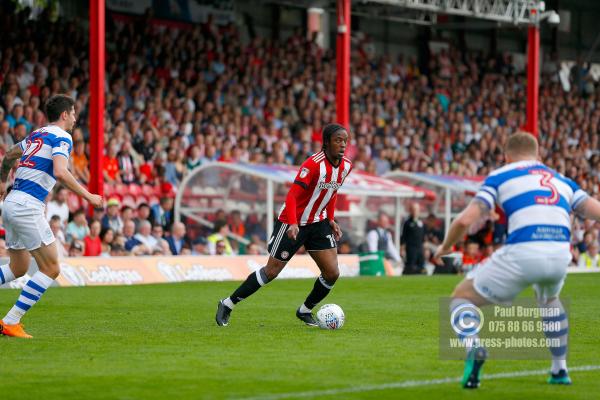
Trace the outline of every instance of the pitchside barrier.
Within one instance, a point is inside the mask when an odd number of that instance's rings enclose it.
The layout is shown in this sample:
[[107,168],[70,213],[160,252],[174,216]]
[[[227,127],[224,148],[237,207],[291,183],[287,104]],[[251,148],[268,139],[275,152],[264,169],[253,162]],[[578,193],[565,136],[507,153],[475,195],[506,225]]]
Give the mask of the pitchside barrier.
[[[154,257],[117,257],[113,258],[97,257],[83,257],[65,258],[61,260],[61,273],[55,284],[62,287],[81,286],[131,285],[199,281],[211,281],[244,280],[248,274],[262,267],[265,261],[265,256],[187,256]],[[283,279],[296,278],[313,278],[319,276],[319,270],[309,255],[296,255],[278,277]],[[359,255],[339,255],[338,260],[342,277],[353,277],[359,275]],[[0,286],[0,288],[21,288],[37,269],[33,261],[28,275],[8,284]],[[600,268],[587,268],[569,267],[569,273],[587,273],[600,272]],[[392,275],[393,271],[386,266],[386,275]],[[1,263],[7,263],[5,258]]]
[[[244,280],[248,274],[264,266],[266,258],[262,256],[175,256],[159,257],[155,256],[141,257],[81,257],[65,258],[61,260],[61,273],[56,281],[56,285],[65,287],[78,286],[130,285],[197,281],[211,281]],[[309,255],[296,255],[288,264],[278,278],[313,278],[318,276],[320,272]],[[338,260],[341,276],[350,277],[359,275],[359,261],[357,255],[339,255]],[[27,281],[28,277],[24,277],[0,287],[19,288]],[[37,271],[36,264],[32,261],[28,275]],[[8,262],[2,259],[2,263]]]

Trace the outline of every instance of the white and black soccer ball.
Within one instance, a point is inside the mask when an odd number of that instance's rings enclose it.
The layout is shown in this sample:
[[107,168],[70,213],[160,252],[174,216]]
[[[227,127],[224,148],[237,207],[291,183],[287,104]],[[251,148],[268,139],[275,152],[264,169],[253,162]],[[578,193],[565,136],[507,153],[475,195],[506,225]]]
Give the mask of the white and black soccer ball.
[[316,317],[320,328],[325,329],[331,330],[340,329],[344,325],[345,317],[344,313],[341,307],[335,304],[326,304],[321,307],[317,312]]

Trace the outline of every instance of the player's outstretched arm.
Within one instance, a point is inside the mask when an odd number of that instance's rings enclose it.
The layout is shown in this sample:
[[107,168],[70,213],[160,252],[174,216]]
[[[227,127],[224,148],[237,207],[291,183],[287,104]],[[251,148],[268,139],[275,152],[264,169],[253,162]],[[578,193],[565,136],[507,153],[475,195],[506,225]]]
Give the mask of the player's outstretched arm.
[[5,155],[5,156],[0,167],[0,198],[4,197],[6,189],[5,185],[9,175],[10,171],[13,167],[15,162],[22,156],[23,152],[21,146],[17,144],[12,147]]
[[491,210],[488,205],[482,200],[478,198],[474,198],[463,212],[452,222],[447,235],[443,243],[436,252],[435,257],[436,258],[451,252],[453,246],[464,237],[468,229],[471,225],[489,214]]
[[67,188],[86,200],[96,208],[100,208],[103,207],[103,200],[101,196],[92,194],[76,181],[74,177],[68,169],[68,162],[67,158],[61,155],[53,156],[53,170],[55,178],[63,184]]
[[592,219],[600,222],[600,202],[594,198],[589,197],[581,202],[574,210],[577,214],[584,218],[588,219]]

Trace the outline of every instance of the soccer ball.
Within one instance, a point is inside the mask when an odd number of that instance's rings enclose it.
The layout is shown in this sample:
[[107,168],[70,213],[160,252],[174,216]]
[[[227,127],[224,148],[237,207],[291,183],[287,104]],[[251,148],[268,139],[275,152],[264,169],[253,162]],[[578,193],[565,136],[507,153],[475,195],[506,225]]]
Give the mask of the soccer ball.
[[334,304],[326,304],[321,307],[318,311],[316,315],[318,323],[320,328],[325,329],[331,330],[340,329],[343,325],[345,320],[345,316],[343,310],[338,305]]

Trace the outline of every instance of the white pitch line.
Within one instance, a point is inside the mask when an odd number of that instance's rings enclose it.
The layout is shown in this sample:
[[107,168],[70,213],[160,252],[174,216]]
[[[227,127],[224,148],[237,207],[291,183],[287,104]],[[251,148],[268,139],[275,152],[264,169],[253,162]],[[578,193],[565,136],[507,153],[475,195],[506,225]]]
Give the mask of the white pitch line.
[[[443,384],[461,382],[461,377],[456,378],[445,378],[429,380],[412,380],[380,384],[375,384],[325,390],[320,390],[300,392],[293,392],[240,398],[239,400],[275,400],[297,398],[306,398],[313,397],[332,396],[347,393],[355,393],[393,389],[438,385]],[[483,381],[498,379],[540,375],[548,374],[548,369],[542,370],[534,370],[488,374],[483,375]],[[569,368],[569,372],[600,370],[600,365],[588,365]]]

